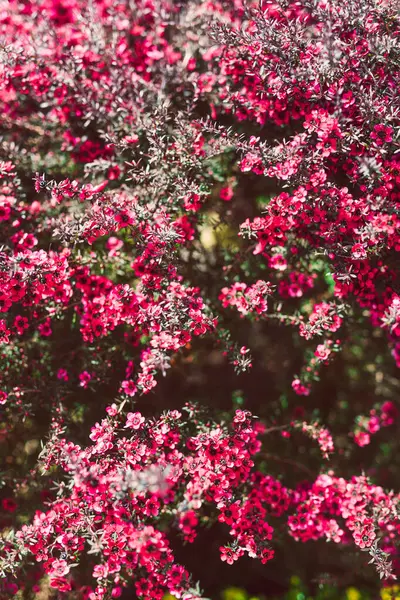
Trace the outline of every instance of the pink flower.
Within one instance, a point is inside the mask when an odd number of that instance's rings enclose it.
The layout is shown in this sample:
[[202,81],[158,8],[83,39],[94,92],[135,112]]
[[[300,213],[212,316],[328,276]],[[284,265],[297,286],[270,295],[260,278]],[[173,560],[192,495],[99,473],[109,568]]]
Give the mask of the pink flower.
[[240,555],[244,553],[239,551],[235,551],[231,548],[227,547],[220,547],[221,557],[221,561],[226,562],[227,562],[228,565],[232,565],[240,556]]
[[369,433],[373,434],[380,430],[380,422],[378,417],[376,416],[371,416],[369,420],[367,425]]
[[117,213],[115,217],[115,221],[119,224],[120,228],[123,228],[133,224],[134,222],[134,218],[132,213],[124,210],[118,213]]
[[286,270],[288,265],[286,260],[283,256],[282,254],[276,254],[270,258],[270,267],[278,271],[282,271]]
[[123,246],[123,241],[118,238],[114,236],[112,236],[106,241],[106,246],[109,251],[109,257],[114,256],[117,254],[118,250],[122,248]]
[[187,211],[191,211],[196,212],[200,209],[202,203],[201,202],[201,198],[199,194],[194,193],[190,193],[185,195],[184,200],[183,198],[184,207]]
[[374,530],[372,525],[368,525],[363,527],[359,530],[353,531],[353,536],[356,544],[362,549],[370,547],[376,537],[376,534]]
[[60,380],[64,381],[68,381],[69,379],[68,372],[64,369],[60,368],[57,373],[57,378]]
[[351,250],[351,254],[353,259],[358,260],[362,260],[367,258],[367,254],[365,248],[366,247],[362,244],[359,243],[352,246]]
[[392,401],[387,401],[382,404],[381,409],[381,418],[383,426],[389,426],[393,424],[398,414],[398,410]]
[[48,572],[50,576],[58,577],[62,577],[67,574],[68,574],[70,570],[70,566],[68,564],[66,560],[54,560],[51,564],[51,566]]
[[243,411],[239,409],[237,411],[236,409],[234,420],[235,423],[243,423],[247,421],[249,413],[247,412],[249,411]]
[[128,413],[125,428],[129,428],[137,430],[140,429],[145,421],[145,418],[141,415],[140,411],[135,413]]
[[321,345],[318,345],[314,353],[315,357],[319,360],[322,361],[326,361],[329,357],[332,351],[325,345],[323,344],[319,344]]
[[240,164],[240,168],[242,172],[248,172],[252,170],[255,166],[260,164],[260,160],[258,156],[254,154],[250,153],[243,158],[243,159]]
[[377,124],[379,125],[375,125],[373,132],[371,133],[371,137],[375,142],[376,146],[381,146],[385,143],[390,143],[393,139],[392,135],[393,131],[391,127],[381,124]]
[[354,440],[358,446],[362,447],[368,445],[370,442],[370,436],[367,432],[357,431],[354,435]]
[[6,321],[4,320],[0,320],[0,342],[7,343],[8,343],[9,339],[10,331],[7,327]]
[[310,387],[305,385],[297,378],[295,378],[292,383],[292,387],[296,394],[301,395],[308,396],[310,393]]
[[125,394],[131,397],[135,395],[137,391],[137,388],[133,380],[126,380],[122,382],[121,387],[121,388]]
[[50,578],[50,587],[57,589],[62,592],[67,592],[71,590],[72,589],[71,584],[68,580],[62,577],[56,577],[54,578]]
[[11,498],[3,498],[2,503],[2,507],[4,511],[13,513],[14,512],[16,511],[17,507],[17,503]]
[[29,327],[29,323],[27,318],[19,315],[15,318],[14,323],[14,325],[17,330],[18,335],[22,335],[27,328]]
[[111,405],[106,407],[106,411],[108,415],[112,417],[117,415],[118,413],[118,409],[116,404],[114,403]]
[[40,324],[38,327],[39,333],[44,337],[49,337],[52,333],[51,325],[51,321],[48,317],[45,322]]
[[232,188],[228,186],[224,187],[220,190],[220,198],[225,201],[229,201],[232,199],[234,194]]
[[135,134],[133,134],[129,136],[126,136],[123,140],[126,144],[133,145],[137,144],[139,141],[139,137]]
[[84,388],[85,389],[87,388],[89,383],[92,379],[92,375],[88,372],[87,371],[83,371],[79,376],[80,384],[80,386]]
[[317,149],[321,151],[321,153],[322,157],[326,158],[326,157],[330,156],[330,154],[336,151],[337,144],[337,140],[335,138],[331,137],[323,140],[317,143]]
[[93,571],[93,577],[97,579],[103,579],[107,578],[109,572],[108,565],[106,564],[98,564],[94,566]]

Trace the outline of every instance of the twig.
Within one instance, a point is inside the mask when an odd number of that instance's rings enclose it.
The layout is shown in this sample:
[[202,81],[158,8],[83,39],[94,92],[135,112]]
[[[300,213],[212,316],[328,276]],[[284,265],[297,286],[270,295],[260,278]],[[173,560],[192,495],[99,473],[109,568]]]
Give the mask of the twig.
[[313,479],[315,478],[315,474],[306,466],[293,460],[281,457],[273,454],[267,453],[262,453],[260,454],[263,458],[275,460],[275,461],[290,465],[297,468],[305,473]]

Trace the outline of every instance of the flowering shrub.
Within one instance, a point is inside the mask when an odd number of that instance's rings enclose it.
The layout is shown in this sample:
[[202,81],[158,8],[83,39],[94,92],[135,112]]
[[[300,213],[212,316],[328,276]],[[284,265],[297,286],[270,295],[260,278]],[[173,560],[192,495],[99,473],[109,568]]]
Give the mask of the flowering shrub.
[[399,15],[393,0],[167,1],[2,0],[0,15],[1,46],[0,237],[1,442],[5,461],[2,478],[1,597],[39,597],[46,585],[49,597],[96,600],[123,596],[160,599],[167,593],[184,600],[202,598],[199,565],[190,566],[190,549],[210,530],[217,569],[252,558],[274,583],[284,587],[290,574],[284,567],[316,549],[318,558],[305,568],[312,580],[323,570],[352,586],[356,577],[376,591],[381,578],[390,587],[399,571],[400,500],[396,467],[399,451],[400,283],[399,279],[400,221]]

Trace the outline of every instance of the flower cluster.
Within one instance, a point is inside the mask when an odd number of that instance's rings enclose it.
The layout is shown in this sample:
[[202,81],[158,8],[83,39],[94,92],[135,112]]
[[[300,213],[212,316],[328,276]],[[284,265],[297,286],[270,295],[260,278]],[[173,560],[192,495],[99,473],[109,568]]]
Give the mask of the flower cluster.
[[267,298],[271,293],[271,287],[269,283],[260,280],[248,287],[245,283],[236,283],[230,288],[223,288],[221,291],[220,299],[224,307],[233,306],[244,316],[248,315],[254,311],[258,316],[268,310]]
[[383,427],[393,425],[397,417],[398,412],[396,407],[392,402],[388,401],[370,410],[369,416],[358,416],[356,420],[356,427],[354,431],[354,440],[357,445],[364,446],[370,443],[370,436],[378,432]]
[[[5,459],[0,492],[5,515],[0,521],[0,596],[30,599],[47,585],[71,600],[107,600],[134,591],[139,598],[161,599],[166,592],[183,600],[199,600],[203,595],[184,559],[177,559],[182,544],[202,543],[205,529],[212,533],[221,561],[231,564],[245,556],[265,564],[274,559],[282,586],[287,579],[283,557],[286,543],[322,540],[336,543],[346,558],[336,564],[340,575],[359,573],[374,590],[376,572],[388,581],[399,572],[399,501],[398,488],[398,368],[400,364],[400,199],[399,14],[391,0],[204,0],[171,1],[0,0],[0,103],[2,114],[0,145],[0,441]],[[336,550],[321,568],[335,570]],[[314,577],[319,567],[314,564],[303,569]],[[375,569],[364,569],[367,552]],[[308,559],[299,548],[299,562]]]

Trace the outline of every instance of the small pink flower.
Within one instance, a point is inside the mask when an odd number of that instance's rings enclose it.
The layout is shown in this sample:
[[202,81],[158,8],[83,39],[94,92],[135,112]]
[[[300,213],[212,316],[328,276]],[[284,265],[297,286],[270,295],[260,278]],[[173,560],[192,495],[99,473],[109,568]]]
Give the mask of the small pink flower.
[[380,430],[380,422],[378,417],[376,416],[371,416],[371,417],[368,422],[367,426],[369,433],[373,434]]
[[381,124],[377,124],[374,128],[373,132],[371,133],[371,137],[375,142],[376,145],[381,146],[385,143],[389,143],[393,140],[392,135],[393,130],[391,127]]
[[368,445],[370,442],[370,435],[367,433],[360,431],[359,431],[354,434],[354,440],[358,446],[362,447]]
[[232,188],[228,186],[224,187],[220,190],[220,198],[225,201],[229,201],[232,199],[234,194]]
[[120,228],[123,228],[133,224],[134,222],[133,214],[127,211],[120,211],[115,217],[115,221],[119,224]]
[[239,409],[237,411],[236,409],[234,420],[235,423],[242,423],[246,422],[248,417],[248,413],[247,411],[243,411]]
[[22,335],[27,328],[29,327],[29,323],[27,318],[19,315],[15,318],[14,323],[14,325],[17,330],[18,335]]
[[125,428],[131,428],[136,430],[140,429],[142,425],[145,421],[145,418],[141,415],[140,411],[135,413],[128,413]]
[[270,258],[270,267],[278,271],[283,271],[287,269],[287,262],[285,258],[281,254],[277,254]]
[[64,369],[60,368],[57,373],[57,378],[60,380],[64,381],[68,381],[69,379],[68,372]]
[[225,562],[229,565],[231,565],[240,557],[240,553],[236,552],[232,549],[228,547],[220,547],[221,557],[221,561]]
[[106,406],[106,411],[108,415],[112,417],[116,415],[118,412],[117,406],[114,402],[113,404],[107,407]]
[[362,549],[370,547],[376,537],[375,531],[372,527],[367,525],[367,526],[358,531],[354,531],[353,536],[356,544]]
[[242,172],[247,172],[251,171],[254,167],[260,163],[260,160],[258,156],[254,154],[250,153],[249,152],[242,160],[240,164],[240,168]]
[[93,571],[93,577],[97,579],[104,579],[108,576],[109,570],[107,564],[98,564],[94,566]]
[[315,357],[319,360],[322,361],[326,361],[329,357],[331,353],[331,350],[323,344],[319,344],[321,345],[318,345],[314,353]]
[[17,509],[17,505],[15,501],[11,498],[4,498],[2,501],[2,507],[4,511],[13,513]]
[[201,199],[199,194],[193,193],[187,193],[183,200],[184,206],[186,210],[195,212],[198,211],[201,206]]
[[80,385],[82,387],[85,389],[89,386],[88,385],[92,378],[92,376],[89,372],[85,371],[79,375]]
[[62,560],[54,560],[48,572],[50,576],[58,577],[62,577],[67,574],[69,573],[70,567],[67,562],[68,561]]
[[126,380],[122,382],[121,387],[121,388],[125,394],[131,397],[135,395],[137,391],[137,388],[133,380]]
[[363,260],[367,258],[367,254],[365,248],[363,244],[358,243],[358,244],[353,245],[351,249],[351,254],[353,259],[358,260]]
[[52,333],[51,325],[51,321],[48,317],[45,322],[40,324],[38,327],[39,332],[41,336],[45,337],[49,337]]
[[137,144],[139,140],[139,137],[135,134],[133,134],[129,136],[126,136],[123,140],[126,144],[133,145]]
[[292,383],[292,387],[296,394],[301,395],[308,396],[310,393],[310,387],[305,385],[297,378],[295,378]]
[[106,246],[109,251],[109,255],[110,257],[115,256],[119,249],[123,247],[123,241],[118,238],[114,236],[112,236],[106,241]]
[[63,577],[57,577],[55,578],[50,578],[50,587],[57,589],[62,592],[66,592],[71,590],[72,589],[71,584],[68,580]]

